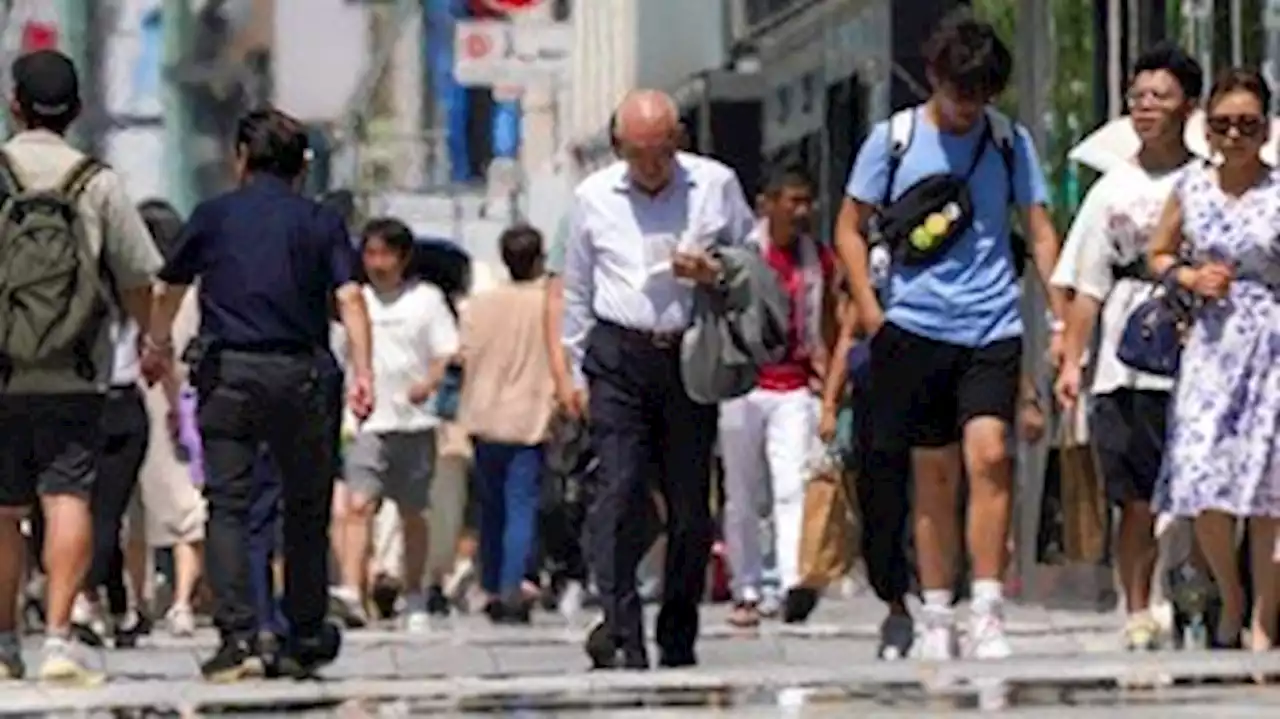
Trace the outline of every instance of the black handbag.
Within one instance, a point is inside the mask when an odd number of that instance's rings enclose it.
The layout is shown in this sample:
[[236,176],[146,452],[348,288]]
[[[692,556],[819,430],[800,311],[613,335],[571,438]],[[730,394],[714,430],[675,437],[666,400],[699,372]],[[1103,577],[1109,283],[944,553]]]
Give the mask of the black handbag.
[[1193,295],[1176,284],[1176,270],[1182,265],[1177,265],[1164,273],[1159,285],[1164,291],[1143,302],[1130,314],[1121,336],[1117,350],[1117,357],[1124,364],[1136,370],[1163,377],[1175,377],[1179,369],[1181,352],[1194,318],[1195,299]]

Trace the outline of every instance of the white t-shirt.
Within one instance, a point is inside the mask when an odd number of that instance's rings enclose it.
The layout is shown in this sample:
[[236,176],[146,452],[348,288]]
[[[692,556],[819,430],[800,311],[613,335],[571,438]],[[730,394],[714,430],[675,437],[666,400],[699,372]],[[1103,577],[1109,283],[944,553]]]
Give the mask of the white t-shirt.
[[426,378],[429,366],[433,360],[452,357],[460,350],[457,325],[441,291],[432,284],[414,281],[392,295],[382,295],[366,284],[364,291],[372,326],[373,370],[375,401],[374,413],[360,426],[360,431],[377,433],[421,431],[433,428],[440,422],[431,412],[428,403],[414,404],[407,399],[412,386]]
[[131,318],[121,321],[112,321],[110,335],[113,346],[113,363],[110,383],[112,387],[124,387],[136,384],[141,376],[139,351],[138,353],[139,328]]
[[1090,189],[1070,229],[1059,263],[1052,276],[1052,284],[1078,292],[1103,302],[1100,333],[1092,390],[1096,396],[1122,389],[1170,391],[1175,383],[1172,379],[1136,371],[1119,361],[1116,352],[1128,317],[1139,304],[1151,297],[1155,288],[1152,283],[1132,278],[1115,279],[1115,268],[1141,259],[1164,206],[1185,167],[1155,176],[1132,161],[1109,171]]

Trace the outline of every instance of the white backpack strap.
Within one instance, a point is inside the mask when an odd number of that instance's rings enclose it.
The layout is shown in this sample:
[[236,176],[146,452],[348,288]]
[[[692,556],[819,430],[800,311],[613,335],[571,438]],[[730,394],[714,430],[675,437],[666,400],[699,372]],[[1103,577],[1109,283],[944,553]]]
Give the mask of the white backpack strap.
[[992,132],[992,138],[998,149],[1002,152],[1007,152],[1012,150],[1014,146],[1014,129],[1012,121],[1005,115],[992,107],[987,107],[985,113]]
[[892,158],[899,160],[904,156],[911,144],[914,132],[915,118],[915,108],[908,108],[895,113],[891,116],[889,125],[890,141],[890,153]]

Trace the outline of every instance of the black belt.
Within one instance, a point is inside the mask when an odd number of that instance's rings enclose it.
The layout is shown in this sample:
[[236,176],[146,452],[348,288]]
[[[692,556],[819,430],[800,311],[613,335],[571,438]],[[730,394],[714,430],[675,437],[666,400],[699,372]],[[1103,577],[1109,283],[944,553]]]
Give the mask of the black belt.
[[312,343],[294,341],[276,340],[243,343],[237,342],[227,342],[215,340],[209,348],[209,352],[215,354],[219,352],[232,352],[246,354],[281,355],[313,355],[318,351],[318,347]]
[[109,399],[117,399],[128,398],[140,394],[137,382],[125,384],[114,384],[107,388],[106,397]]
[[674,349],[680,346],[685,330],[660,331],[632,328],[601,319],[598,326],[608,330],[626,340],[646,344],[659,349]]

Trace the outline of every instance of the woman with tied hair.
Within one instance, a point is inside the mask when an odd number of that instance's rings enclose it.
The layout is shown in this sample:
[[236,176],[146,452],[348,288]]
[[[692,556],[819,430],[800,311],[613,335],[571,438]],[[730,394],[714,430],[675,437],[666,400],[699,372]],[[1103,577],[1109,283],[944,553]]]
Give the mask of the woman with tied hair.
[[[1194,319],[1183,351],[1156,500],[1160,510],[1191,521],[1222,598],[1214,646],[1240,648],[1245,621],[1249,621],[1249,648],[1258,653],[1276,647],[1280,607],[1280,579],[1275,562],[1280,523],[1280,334],[1280,259],[1275,250],[1276,227],[1280,227],[1280,173],[1260,160],[1259,152],[1269,138],[1271,89],[1255,70],[1226,70],[1212,87],[1206,109],[1207,139],[1218,161],[1190,168],[1177,183],[1148,247],[1148,265],[1153,276],[1171,276],[1182,289],[1196,296]],[[1246,519],[1254,589],[1252,618],[1245,617],[1246,589],[1237,562],[1236,529]]]
[[[145,596],[149,550],[172,549],[174,566],[172,603],[166,615],[168,630],[176,636],[190,636],[194,630],[193,596],[202,573],[202,552],[206,515],[205,501],[196,483],[200,476],[199,463],[188,461],[193,450],[198,453],[199,447],[185,447],[179,438],[181,392],[186,383],[187,367],[180,362],[169,379],[148,389],[146,399],[151,429],[148,449],[129,514],[129,535],[126,553],[126,565],[136,597]],[[172,252],[184,224],[182,217],[168,202],[152,198],[140,204],[139,210],[161,253],[167,258]],[[176,348],[185,348],[198,332],[199,320],[197,298],[194,292],[188,294],[175,320],[173,333]]]

